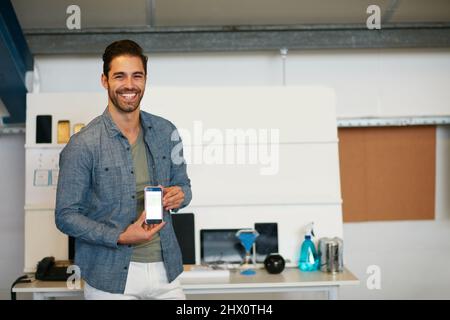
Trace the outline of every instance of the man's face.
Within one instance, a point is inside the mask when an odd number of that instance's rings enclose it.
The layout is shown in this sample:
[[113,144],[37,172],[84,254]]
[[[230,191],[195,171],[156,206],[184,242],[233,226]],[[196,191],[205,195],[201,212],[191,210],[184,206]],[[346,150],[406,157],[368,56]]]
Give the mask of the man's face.
[[146,76],[143,64],[139,57],[124,55],[116,57],[111,61],[108,76],[102,75],[102,84],[108,91],[109,99],[118,111],[129,113],[135,111],[139,106],[145,90]]

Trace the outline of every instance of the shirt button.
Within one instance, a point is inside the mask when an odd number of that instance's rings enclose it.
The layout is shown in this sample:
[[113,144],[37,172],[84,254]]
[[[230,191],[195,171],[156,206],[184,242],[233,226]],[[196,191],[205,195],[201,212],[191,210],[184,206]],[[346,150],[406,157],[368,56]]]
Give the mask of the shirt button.
[[131,220],[130,223],[133,224],[134,222],[134,220]]
[[132,195],[132,199],[135,199],[135,197],[136,196]]
[[129,268],[125,266],[124,269],[125,270],[127,270]]
[[131,174],[134,174],[134,171],[132,169]]
[[128,152],[130,149],[130,147],[127,147]]

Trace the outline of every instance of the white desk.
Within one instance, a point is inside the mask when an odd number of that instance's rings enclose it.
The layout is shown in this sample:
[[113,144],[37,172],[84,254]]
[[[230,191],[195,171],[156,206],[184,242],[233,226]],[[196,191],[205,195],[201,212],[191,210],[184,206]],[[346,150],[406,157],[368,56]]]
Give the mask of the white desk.
[[[217,278],[182,279],[181,284],[186,295],[205,294],[250,293],[290,292],[311,291],[325,291],[328,295],[328,299],[338,299],[338,291],[340,286],[355,285],[359,285],[359,281],[351,272],[346,269],[341,273],[334,274],[324,273],[319,271],[313,272],[301,272],[296,268],[287,268],[280,274],[269,274],[265,269],[258,269],[256,275],[252,276],[245,276],[234,270],[231,271],[229,279]],[[31,283],[18,284],[14,287],[13,291],[17,293],[32,293],[35,300],[39,300],[57,297],[79,296],[81,299],[84,285],[81,283],[81,289],[68,289],[65,282],[59,282],[41,281],[37,280]]]
[[256,275],[250,276],[241,275],[238,271],[231,271],[228,282],[222,279],[189,279],[183,280],[182,284],[185,294],[213,294],[236,293],[260,293],[283,292],[316,291],[326,291],[328,294],[328,299],[338,299],[338,287],[346,285],[358,285],[359,281],[349,270],[345,269],[344,272],[335,274],[325,273],[319,271],[313,272],[300,272],[298,268],[286,268],[281,274],[270,274],[264,269],[258,269]]

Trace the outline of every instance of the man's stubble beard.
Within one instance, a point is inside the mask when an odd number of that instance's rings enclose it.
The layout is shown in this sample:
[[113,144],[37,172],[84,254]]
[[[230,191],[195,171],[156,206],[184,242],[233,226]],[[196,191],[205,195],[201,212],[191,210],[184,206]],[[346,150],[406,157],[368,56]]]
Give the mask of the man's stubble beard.
[[[138,96],[138,100],[133,104],[121,104],[119,101],[119,96],[118,98],[119,93],[114,92],[110,89],[108,87],[108,92],[109,98],[114,106],[119,112],[126,113],[131,113],[135,111],[140,105],[140,103],[143,97],[144,91],[141,92],[139,89],[137,92]],[[127,90],[122,90],[125,91]]]

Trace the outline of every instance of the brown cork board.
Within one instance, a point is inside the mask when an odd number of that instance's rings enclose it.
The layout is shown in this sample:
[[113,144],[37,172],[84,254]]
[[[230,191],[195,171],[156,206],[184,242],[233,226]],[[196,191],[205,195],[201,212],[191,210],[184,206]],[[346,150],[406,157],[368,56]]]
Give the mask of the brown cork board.
[[339,136],[339,149],[341,188],[343,203],[343,222],[362,221],[395,220],[415,220],[434,219],[435,213],[435,182],[436,130],[435,126],[413,126],[411,127],[379,127],[357,128],[340,128],[338,132]]

